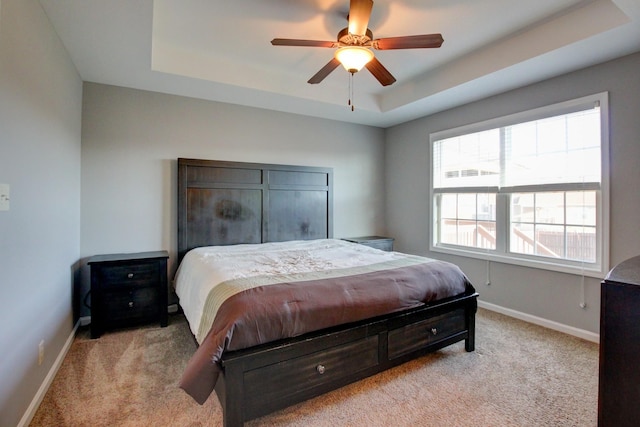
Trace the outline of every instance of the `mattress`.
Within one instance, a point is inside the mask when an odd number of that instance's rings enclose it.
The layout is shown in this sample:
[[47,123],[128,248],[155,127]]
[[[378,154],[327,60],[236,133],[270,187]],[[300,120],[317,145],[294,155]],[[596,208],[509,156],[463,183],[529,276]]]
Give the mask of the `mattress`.
[[445,298],[463,294],[469,283],[463,272],[455,265],[438,260],[395,252],[387,252],[350,242],[334,239],[195,248],[186,254],[176,274],[175,288],[186,318],[199,346],[184,372],[180,386],[199,403],[204,403],[215,386],[220,369],[219,363],[224,352],[238,350],[335,326],[418,307]]

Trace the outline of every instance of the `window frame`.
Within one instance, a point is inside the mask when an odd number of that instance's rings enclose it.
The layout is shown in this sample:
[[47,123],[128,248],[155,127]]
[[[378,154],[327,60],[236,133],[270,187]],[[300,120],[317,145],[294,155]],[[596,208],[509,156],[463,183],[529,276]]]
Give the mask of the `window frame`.
[[[528,267],[601,278],[609,269],[609,153],[609,112],[608,91],[591,95],[458,127],[431,133],[429,137],[430,172],[429,181],[430,213],[431,218],[428,233],[430,251]],[[511,223],[510,214],[510,197],[511,193],[581,190],[594,190],[593,185],[587,184],[544,184],[528,186],[501,187],[497,186],[477,187],[445,188],[434,189],[434,178],[433,173],[435,169],[434,146],[436,141],[454,137],[571,113],[586,109],[597,105],[600,109],[600,185],[596,192],[596,262],[592,263],[511,252],[509,239]],[[436,195],[452,193],[496,193],[496,250],[437,243],[438,223],[438,207],[436,201]]]

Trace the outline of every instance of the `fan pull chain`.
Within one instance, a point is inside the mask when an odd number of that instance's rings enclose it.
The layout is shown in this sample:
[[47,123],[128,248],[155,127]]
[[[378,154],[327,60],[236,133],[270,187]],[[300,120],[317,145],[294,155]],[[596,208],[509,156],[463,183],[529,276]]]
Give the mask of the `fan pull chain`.
[[353,98],[353,81],[354,73],[352,72],[350,72],[349,81],[349,96],[348,105],[351,106],[351,111],[354,111]]

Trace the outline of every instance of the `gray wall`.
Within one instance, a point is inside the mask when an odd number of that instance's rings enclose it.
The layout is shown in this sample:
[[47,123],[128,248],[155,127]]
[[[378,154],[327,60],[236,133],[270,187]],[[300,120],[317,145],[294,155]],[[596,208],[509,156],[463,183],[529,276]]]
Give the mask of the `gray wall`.
[[[80,166],[82,82],[37,0],[2,0],[0,11],[0,183],[10,185],[10,211],[0,211],[0,288],[2,298],[0,318],[0,426],[14,426],[18,424],[73,331],[72,294],[75,265],[79,259],[80,225]],[[42,339],[45,343],[45,357],[42,365],[38,365],[38,345]]]
[[[176,209],[177,157],[283,164],[291,164],[330,167],[334,169],[334,237],[342,237],[384,232],[384,130],[377,128],[175,96],[97,84],[84,83],[82,146],[82,206],[81,253],[84,261],[93,254],[129,252],[166,249],[170,252],[170,273],[174,272],[177,243]],[[82,267],[83,293],[88,287],[88,268]],[[90,315],[87,309],[82,307],[82,316]]]
[[610,97],[610,201],[611,205],[609,241],[611,266],[640,253],[640,230],[637,213],[640,209],[640,168],[637,164],[640,160],[640,53],[559,77],[417,120],[388,129],[386,136],[386,149],[387,229],[396,239],[396,248],[400,250],[455,262],[469,275],[480,294],[480,300],[501,307],[595,333],[599,333],[599,278],[585,278],[586,310],[579,307],[582,297],[580,276],[552,272],[492,262],[489,266],[491,285],[485,286],[487,265],[484,261],[429,252],[428,227],[430,222],[429,197],[430,163],[429,134],[435,132],[608,90]]

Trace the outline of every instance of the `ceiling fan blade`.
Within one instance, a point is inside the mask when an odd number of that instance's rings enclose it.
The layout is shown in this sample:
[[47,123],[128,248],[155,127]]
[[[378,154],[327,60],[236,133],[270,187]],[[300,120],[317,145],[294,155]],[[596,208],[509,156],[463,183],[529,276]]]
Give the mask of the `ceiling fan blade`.
[[318,84],[323,80],[336,68],[341,64],[337,59],[334,58],[330,61],[312,77],[308,81],[308,83],[313,84]]
[[383,38],[372,41],[372,46],[376,49],[380,50],[401,49],[428,48],[437,48],[441,46],[444,41],[441,34],[428,34],[424,35],[421,35],[398,37]]
[[312,47],[319,47],[332,48],[338,46],[338,42],[328,41],[302,40],[303,39],[290,39],[276,38],[271,41],[271,45],[278,46],[289,46]]
[[373,0],[350,0],[350,9],[348,17],[348,32],[355,35],[364,36],[366,33],[373,5]]
[[396,80],[392,74],[374,57],[371,61],[366,64],[365,66],[371,73],[383,86],[387,86],[393,84]]

